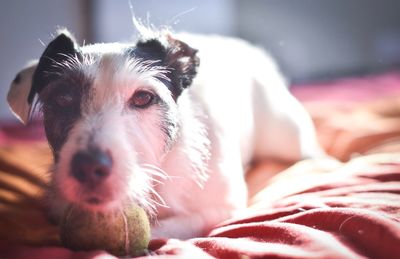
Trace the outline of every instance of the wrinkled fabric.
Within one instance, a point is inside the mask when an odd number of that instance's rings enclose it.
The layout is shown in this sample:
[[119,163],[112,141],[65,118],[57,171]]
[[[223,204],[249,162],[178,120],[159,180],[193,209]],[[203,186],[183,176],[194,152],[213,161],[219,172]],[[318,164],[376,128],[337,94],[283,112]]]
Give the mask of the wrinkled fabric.
[[[246,178],[249,188],[249,206],[233,218],[219,224],[205,237],[186,240],[167,239],[151,240],[147,256],[157,258],[368,258],[400,258],[400,94],[400,77],[398,72],[366,77],[341,80],[329,83],[299,87],[293,93],[302,100],[315,122],[319,139],[330,158],[311,159],[292,165],[279,161],[261,161],[247,173]],[[0,123],[0,258],[116,258],[103,251],[75,252],[61,247],[57,227],[48,221],[43,194],[50,177],[51,154],[44,137],[40,122],[35,122],[24,128],[10,123]]]

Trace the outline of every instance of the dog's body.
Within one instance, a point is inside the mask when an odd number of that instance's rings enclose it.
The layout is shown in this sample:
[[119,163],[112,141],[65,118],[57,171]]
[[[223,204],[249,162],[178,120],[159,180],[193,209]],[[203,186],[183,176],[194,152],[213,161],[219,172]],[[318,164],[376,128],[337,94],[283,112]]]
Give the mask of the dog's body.
[[55,165],[49,193],[52,213],[57,216],[62,215],[70,204],[99,212],[121,208],[128,202],[134,202],[145,208],[154,219],[152,230],[153,237],[168,237],[187,238],[204,234],[214,225],[232,216],[234,212],[246,206],[247,192],[244,176],[244,168],[253,160],[270,157],[291,161],[314,156],[320,152],[311,120],[303,108],[290,94],[274,63],[263,51],[239,40],[214,36],[178,35],[160,34],[153,37],[142,38],[137,44],[101,44],[79,47],[65,31],[49,44],[40,60],[21,72],[14,81],[9,94],[9,102],[14,111],[22,120],[26,120],[36,97],[42,106],[46,134],[54,153]]

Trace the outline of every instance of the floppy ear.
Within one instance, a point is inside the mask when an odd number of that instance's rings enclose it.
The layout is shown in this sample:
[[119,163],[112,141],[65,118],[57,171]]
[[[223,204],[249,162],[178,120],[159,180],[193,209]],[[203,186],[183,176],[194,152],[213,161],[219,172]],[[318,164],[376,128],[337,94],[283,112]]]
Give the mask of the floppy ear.
[[16,76],[11,85],[7,96],[7,100],[10,107],[15,116],[22,122],[25,124],[27,123],[29,117],[31,105],[28,101],[28,96],[31,90],[33,75],[36,69],[38,63],[38,59],[33,61],[29,62],[27,66],[22,69]]
[[139,41],[136,46],[144,52],[148,54],[146,56],[160,61],[170,72],[166,75],[170,80],[172,93],[175,100],[178,98],[182,91],[190,86],[197,73],[197,69],[200,61],[197,55],[197,50],[191,47],[187,44],[179,40],[174,38],[170,35],[165,35],[166,39],[165,41],[155,38]]
[[48,45],[39,60],[37,68],[33,76],[31,90],[28,96],[28,102],[32,103],[35,95],[40,93],[43,89],[49,82],[53,80],[59,76],[62,69],[60,66],[65,61],[75,57],[80,58],[81,56],[80,48],[73,37],[68,31],[64,29],[58,32],[58,36],[52,41]]
[[167,35],[168,45],[165,60],[167,67],[172,68],[170,75],[171,80],[176,83],[175,87],[178,94],[179,94],[186,88],[190,86],[197,73],[197,69],[199,65],[200,61],[197,55],[198,50],[192,48],[187,44],[179,40],[175,39],[169,35]]
[[55,79],[59,74],[60,67],[58,65],[63,63],[63,61],[80,54],[79,47],[74,39],[67,30],[60,30],[56,38],[49,43],[39,60],[31,63],[18,74],[12,83],[9,91],[7,99],[13,113],[24,123],[28,122],[32,107],[32,105],[35,95],[40,93],[42,90],[50,81]]

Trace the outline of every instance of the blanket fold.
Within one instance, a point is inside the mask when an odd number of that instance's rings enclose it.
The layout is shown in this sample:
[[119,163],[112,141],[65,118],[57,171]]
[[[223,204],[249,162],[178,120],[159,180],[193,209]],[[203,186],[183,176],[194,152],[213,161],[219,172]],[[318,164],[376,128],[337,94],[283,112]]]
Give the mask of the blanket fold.
[[[368,82],[367,87],[372,94],[371,82],[381,83],[388,89],[394,84],[400,90],[400,73],[389,73],[380,77],[346,81],[341,83],[347,87],[342,95],[334,84],[327,86],[328,93],[317,98],[307,98],[315,94],[312,86],[295,90],[295,95],[301,98],[311,114],[316,126],[319,139],[326,151],[332,158],[309,159],[290,165],[280,161],[261,161],[247,173],[246,180],[249,187],[249,206],[233,218],[219,224],[205,237],[186,240],[151,240],[149,248],[149,256],[157,258],[167,256],[174,258],[363,258],[400,258],[400,96],[394,94],[388,97],[380,93],[380,98],[361,96],[362,101],[354,101],[350,95],[358,96],[359,89],[351,85]],[[0,258],[116,258],[103,251],[75,252],[61,247],[58,235],[58,228],[46,219],[46,204],[43,194],[49,180],[51,160],[50,151],[43,137],[43,130],[36,123],[32,123],[33,131],[24,137],[21,127],[10,125],[0,126]],[[328,103],[321,99],[339,95],[339,99]]]

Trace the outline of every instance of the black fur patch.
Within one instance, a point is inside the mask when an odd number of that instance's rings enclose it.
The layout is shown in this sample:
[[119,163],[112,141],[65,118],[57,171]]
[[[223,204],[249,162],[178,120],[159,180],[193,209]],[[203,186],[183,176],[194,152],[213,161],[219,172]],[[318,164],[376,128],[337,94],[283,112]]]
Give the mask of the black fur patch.
[[19,72],[14,79],[13,82],[15,84],[19,84],[21,81],[21,75]]
[[161,65],[167,68],[169,72],[167,75],[170,81],[168,85],[172,93],[175,100],[178,98],[182,91],[190,86],[197,73],[197,68],[199,65],[199,59],[196,54],[197,50],[192,48],[184,42],[168,37],[167,44],[165,47],[158,39],[151,39],[144,41],[139,41],[136,45],[136,47],[130,50],[130,55],[144,59],[158,61],[160,62],[154,65]]
[[[54,157],[57,161],[57,155],[60,150],[67,139],[68,134],[70,130],[75,123],[81,116],[81,104],[87,96],[92,82],[82,74],[71,71],[66,73],[63,77],[50,83],[50,87],[45,87],[41,92],[39,96],[40,101],[43,114],[44,124],[46,136],[53,151]],[[66,106],[60,106],[57,100],[58,97],[66,94],[71,97],[71,103]]]
[[70,57],[77,56],[81,56],[81,54],[74,39],[70,36],[65,33],[61,33],[51,42],[49,44],[42,55],[40,59],[32,80],[32,86],[30,92],[28,96],[28,103],[32,103],[35,95],[40,93],[46,85],[48,85],[50,81],[55,80],[60,72],[60,68],[56,64],[61,63]]
[[[85,78],[83,74],[75,69],[70,71],[62,67],[62,63],[75,56],[81,59],[82,55],[74,39],[66,32],[59,35],[48,45],[40,59],[36,70],[33,76],[32,86],[28,98],[29,103],[33,102],[35,95],[39,96],[38,101],[43,113],[44,125],[47,138],[49,143],[53,150],[53,154],[56,162],[58,158],[58,153],[65,141],[72,126],[80,116],[80,108],[83,94],[85,90],[89,88],[90,80]],[[56,100],[65,94],[73,98],[71,105],[65,106],[60,106]]]

